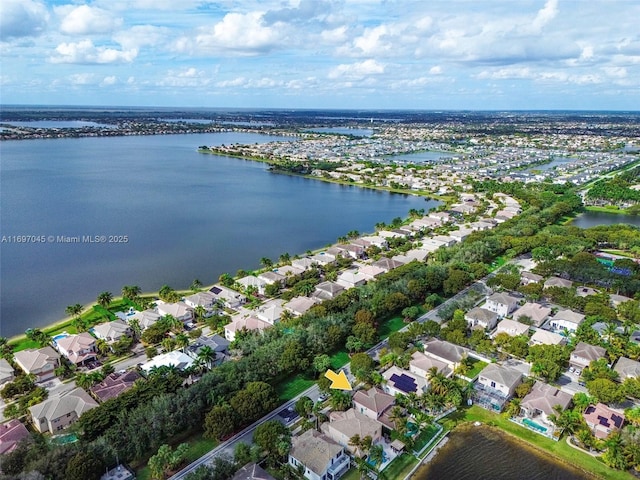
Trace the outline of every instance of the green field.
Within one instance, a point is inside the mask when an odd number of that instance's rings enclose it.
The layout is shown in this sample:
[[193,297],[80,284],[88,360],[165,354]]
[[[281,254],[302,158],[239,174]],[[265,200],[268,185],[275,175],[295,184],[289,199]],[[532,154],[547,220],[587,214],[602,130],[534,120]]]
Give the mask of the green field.
[[397,316],[389,319],[384,322],[380,327],[379,331],[379,335],[380,339],[384,339],[388,337],[391,333],[401,330],[405,325],[403,317]]
[[407,453],[403,453],[395,458],[381,473],[378,478],[384,480],[395,480],[402,479],[415,467],[419,460],[411,454]]
[[275,388],[279,398],[284,401],[290,400],[306,390],[315,384],[315,380],[307,378],[304,374],[300,373],[292,377],[286,379],[275,384]]
[[419,452],[436,436],[437,436],[440,431],[437,425],[432,424],[427,427],[424,431],[420,433],[416,440],[413,448],[414,452]]

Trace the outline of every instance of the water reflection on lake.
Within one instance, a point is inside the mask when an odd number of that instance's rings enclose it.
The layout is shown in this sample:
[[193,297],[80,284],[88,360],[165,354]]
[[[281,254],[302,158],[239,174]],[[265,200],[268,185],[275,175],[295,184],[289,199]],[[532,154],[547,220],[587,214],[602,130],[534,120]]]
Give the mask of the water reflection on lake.
[[589,228],[601,225],[609,225],[622,223],[629,224],[640,227],[640,216],[604,212],[587,211],[577,216],[571,223],[571,225],[583,228]]

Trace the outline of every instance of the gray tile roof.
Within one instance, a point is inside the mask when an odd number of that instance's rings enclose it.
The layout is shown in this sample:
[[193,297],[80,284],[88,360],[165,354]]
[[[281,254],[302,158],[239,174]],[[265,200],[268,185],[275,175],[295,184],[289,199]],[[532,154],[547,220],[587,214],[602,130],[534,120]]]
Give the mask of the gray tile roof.
[[325,435],[313,429],[305,431],[301,436],[292,438],[292,446],[289,454],[318,475],[321,476],[331,463],[331,459],[337,456],[344,448]]

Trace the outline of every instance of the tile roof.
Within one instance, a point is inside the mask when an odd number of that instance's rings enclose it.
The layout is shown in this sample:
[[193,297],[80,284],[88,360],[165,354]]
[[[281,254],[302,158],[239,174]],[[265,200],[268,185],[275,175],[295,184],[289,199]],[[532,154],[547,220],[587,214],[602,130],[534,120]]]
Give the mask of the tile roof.
[[325,435],[313,429],[305,431],[302,435],[292,438],[290,455],[296,459],[319,476],[323,474],[331,463],[331,460],[339,454],[344,448]]
[[523,399],[521,405],[523,408],[540,410],[547,415],[554,414],[553,406],[560,405],[564,411],[568,407],[572,400],[572,396],[571,395],[552,386],[538,381],[536,381],[531,391]]

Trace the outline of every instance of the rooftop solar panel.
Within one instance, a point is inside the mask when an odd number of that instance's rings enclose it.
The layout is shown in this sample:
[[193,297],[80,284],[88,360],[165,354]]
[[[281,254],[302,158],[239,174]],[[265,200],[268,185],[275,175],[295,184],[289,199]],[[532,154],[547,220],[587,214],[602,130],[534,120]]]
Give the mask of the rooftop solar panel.
[[215,294],[218,294],[223,290],[218,287],[213,287],[211,290],[211,292]]

